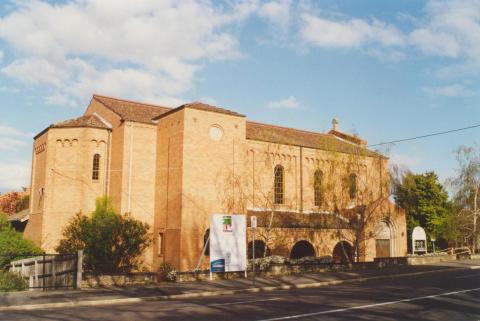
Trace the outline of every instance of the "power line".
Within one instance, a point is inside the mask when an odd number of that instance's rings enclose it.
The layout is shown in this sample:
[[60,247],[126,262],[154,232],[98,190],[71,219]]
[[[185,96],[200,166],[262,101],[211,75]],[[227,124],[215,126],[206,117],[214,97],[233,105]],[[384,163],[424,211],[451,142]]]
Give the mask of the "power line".
[[456,132],[470,129],[480,127],[480,124],[476,125],[465,127],[451,130],[433,133],[414,137],[402,139],[386,142],[379,143],[371,145],[366,146],[371,147],[384,145],[397,143],[400,142],[408,141],[425,138],[440,135]]

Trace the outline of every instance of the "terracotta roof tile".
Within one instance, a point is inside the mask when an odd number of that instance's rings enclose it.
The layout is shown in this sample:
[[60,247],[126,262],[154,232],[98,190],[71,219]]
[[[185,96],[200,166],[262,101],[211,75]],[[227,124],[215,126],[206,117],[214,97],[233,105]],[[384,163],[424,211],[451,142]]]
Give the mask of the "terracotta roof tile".
[[247,121],[246,124],[246,139],[282,144],[306,147],[316,149],[353,154],[358,154],[366,156],[384,157],[382,155],[359,146],[339,139],[332,135],[313,132],[290,128],[271,125]]
[[83,127],[102,128],[109,129],[109,127],[99,118],[95,115],[86,115],[76,118],[67,120],[54,124],[49,127],[54,128],[62,128],[79,127]]
[[93,98],[111,110],[118,115],[125,121],[131,121],[144,123],[153,124],[152,119],[158,116],[171,110],[171,108],[157,105],[142,103],[126,100],[103,96],[98,95],[94,95]]
[[213,112],[223,114],[240,117],[245,117],[245,115],[229,110],[222,108],[214,106],[199,102],[192,102],[194,103],[190,103],[184,104],[176,108],[170,110],[154,118],[155,120],[185,108],[187,108],[205,111]]

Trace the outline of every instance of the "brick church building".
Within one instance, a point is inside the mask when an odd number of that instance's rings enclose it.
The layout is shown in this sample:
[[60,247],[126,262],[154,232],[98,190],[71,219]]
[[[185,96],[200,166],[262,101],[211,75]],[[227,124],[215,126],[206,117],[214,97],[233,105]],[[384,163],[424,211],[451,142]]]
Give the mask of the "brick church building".
[[53,251],[70,219],[78,212],[88,214],[94,210],[96,198],[108,195],[118,213],[127,213],[149,224],[154,243],[143,255],[145,268],[153,270],[162,262],[172,263],[182,271],[195,269],[209,234],[209,218],[212,213],[224,213],[254,215],[258,218],[258,248],[265,253],[294,257],[333,255],[335,259],[347,255],[364,262],[379,256],[406,256],[406,227],[404,211],[389,202],[388,158],[368,149],[366,141],[338,130],[338,122],[334,119],[332,131],[320,133],[253,122],[237,112],[196,102],[172,108],[94,95],[83,116],[51,125],[36,136],[33,143],[30,211],[29,220],[24,232],[25,237],[33,240],[47,252]]

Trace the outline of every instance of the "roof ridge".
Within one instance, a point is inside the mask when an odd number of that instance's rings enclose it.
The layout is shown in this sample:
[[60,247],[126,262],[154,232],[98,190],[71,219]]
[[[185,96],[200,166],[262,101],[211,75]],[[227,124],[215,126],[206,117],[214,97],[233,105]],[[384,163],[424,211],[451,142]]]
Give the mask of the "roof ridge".
[[131,103],[136,104],[144,105],[148,106],[172,109],[177,107],[168,107],[150,103],[148,103],[137,101],[126,99],[118,98],[104,95],[94,94],[93,93],[93,98],[104,98]]
[[327,133],[325,133],[300,129],[292,127],[283,126],[275,125],[270,124],[247,120],[247,123],[252,123],[257,125],[266,126],[282,129],[286,129],[293,130],[300,132],[302,132],[311,134],[315,134],[325,136],[334,136]]

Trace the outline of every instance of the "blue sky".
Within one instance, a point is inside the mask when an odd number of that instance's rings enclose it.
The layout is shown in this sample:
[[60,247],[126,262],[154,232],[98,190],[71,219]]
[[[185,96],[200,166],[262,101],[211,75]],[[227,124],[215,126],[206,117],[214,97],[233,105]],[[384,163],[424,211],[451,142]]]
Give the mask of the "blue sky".
[[[173,106],[186,102],[199,100],[241,112],[253,120],[316,131],[329,131],[332,117],[338,117],[341,130],[357,133],[371,144],[479,124],[480,120],[479,88],[480,80],[480,1],[297,1],[291,0],[259,1],[148,1],[106,0],[38,1],[1,1],[0,8],[0,185],[0,191],[16,189],[29,184],[32,137],[50,124],[65,119],[80,116],[94,93]],[[461,145],[478,146],[480,133],[478,129],[383,147],[379,150],[390,156],[392,161],[415,172],[435,170],[442,180],[454,175],[456,163],[454,149]]]

